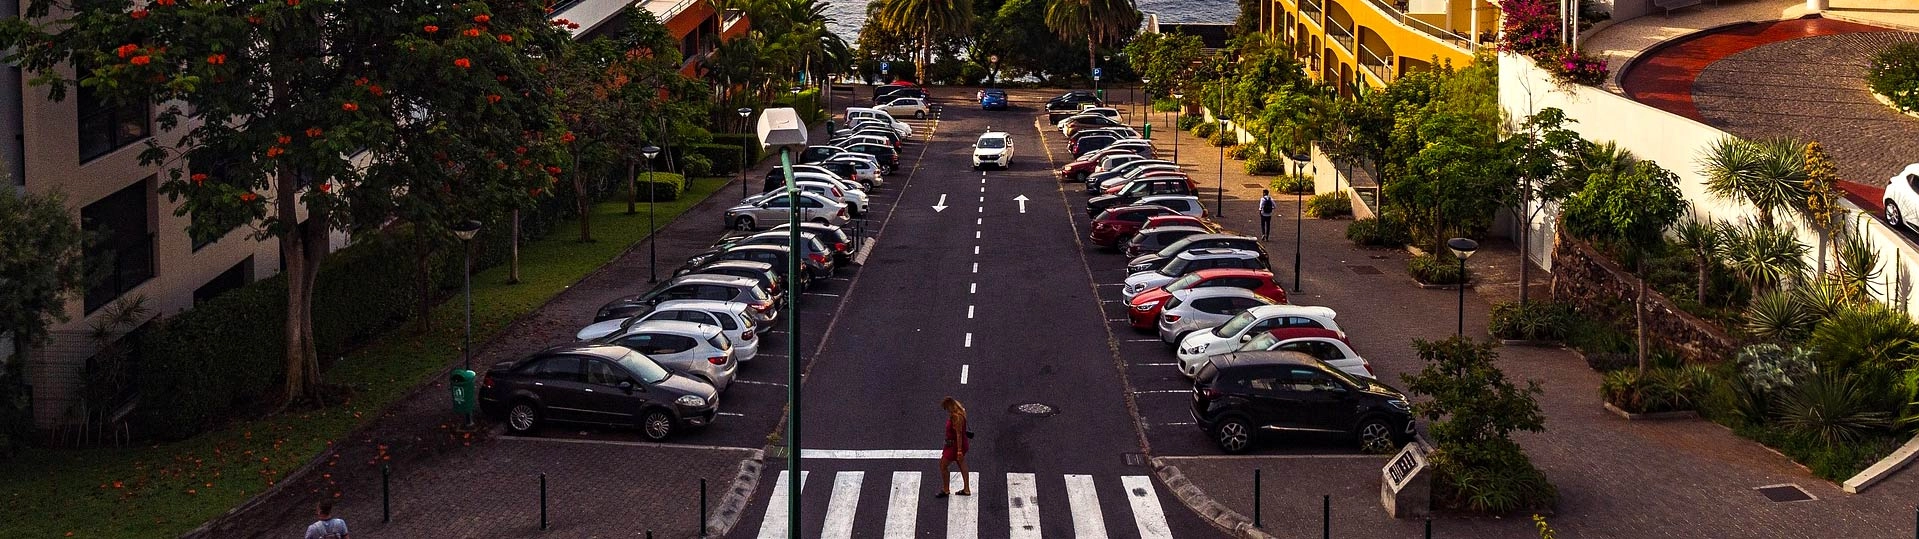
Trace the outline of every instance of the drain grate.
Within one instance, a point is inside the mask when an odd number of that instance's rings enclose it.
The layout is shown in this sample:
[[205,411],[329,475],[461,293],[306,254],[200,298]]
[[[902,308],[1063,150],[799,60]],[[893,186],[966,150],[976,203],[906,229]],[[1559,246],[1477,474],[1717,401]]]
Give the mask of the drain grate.
[[1123,458],[1126,466],[1130,466],[1137,467],[1146,465],[1146,459],[1144,455],[1140,453],[1124,453]]
[[1770,501],[1775,502],[1795,502],[1816,500],[1816,498],[1797,485],[1791,484],[1780,484],[1759,487],[1755,489]]
[[1040,403],[1025,403],[1013,406],[1011,411],[1015,413],[1039,416],[1049,416],[1058,412],[1053,406]]
[[1365,275],[1380,275],[1384,273],[1376,267],[1371,265],[1349,265],[1348,268],[1356,274]]

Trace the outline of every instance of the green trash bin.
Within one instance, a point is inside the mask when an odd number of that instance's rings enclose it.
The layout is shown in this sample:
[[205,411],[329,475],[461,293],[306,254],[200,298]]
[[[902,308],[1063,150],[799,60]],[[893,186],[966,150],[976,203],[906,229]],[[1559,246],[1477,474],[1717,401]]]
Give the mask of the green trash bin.
[[836,131],[836,124],[834,120],[829,119],[825,122],[826,134],[830,139]]
[[1143,125],[1142,138],[1151,140],[1152,136],[1152,125],[1149,121]]
[[475,411],[477,403],[477,397],[474,371],[462,369],[456,369],[451,372],[449,383],[453,409],[456,414],[469,415]]

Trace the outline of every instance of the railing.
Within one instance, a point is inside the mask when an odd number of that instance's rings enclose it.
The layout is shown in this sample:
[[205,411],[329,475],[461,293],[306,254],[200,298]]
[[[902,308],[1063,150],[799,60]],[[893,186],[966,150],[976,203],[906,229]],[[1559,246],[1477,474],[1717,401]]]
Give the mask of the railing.
[[1328,17],[1326,20],[1326,34],[1329,39],[1340,44],[1349,52],[1354,51],[1356,47],[1356,41],[1353,32],[1342,25],[1334,18]]
[[1300,9],[1305,18],[1316,24],[1320,24],[1322,11],[1321,0],[1300,0]]
[[1389,84],[1394,81],[1394,68],[1390,63],[1373,52],[1362,43],[1358,45],[1356,53],[1357,58],[1362,67],[1373,74],[1382,85]]
[[1459,33],[1444,29],[1410,16],[1406,14],[1403,8],[1386,0],[1366,0],[1383,13],[1405,25],[1447,43],[1457,49],[1464,51],[1471,52],[1476,50],[1476,46],[1470,38]]

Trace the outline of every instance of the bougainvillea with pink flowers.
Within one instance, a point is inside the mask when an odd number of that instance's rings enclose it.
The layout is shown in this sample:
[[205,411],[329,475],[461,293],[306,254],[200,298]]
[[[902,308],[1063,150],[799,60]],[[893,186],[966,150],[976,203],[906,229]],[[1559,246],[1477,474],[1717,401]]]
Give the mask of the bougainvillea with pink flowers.
[[1518,53],[1530,57],[1541,67],[1553,73],[1559,81],[1576,84],[1596,85],[1605,81],[1609,73],[1604,61],[1588,55],[1565,44],[1561,39],[1563,25],[1561,21],[1558,2],[1554,0],[1506,0],[1500,4],[1504,17],[1500,50]]

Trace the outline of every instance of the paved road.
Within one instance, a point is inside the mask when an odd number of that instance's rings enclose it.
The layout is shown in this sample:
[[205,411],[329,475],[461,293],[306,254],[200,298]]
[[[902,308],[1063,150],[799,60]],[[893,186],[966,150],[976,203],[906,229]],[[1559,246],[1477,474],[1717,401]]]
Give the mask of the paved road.
[[[921,148],[925,152],[898,175],[897,207],[883,217],[874,253],[841,301],[851,302],[831,324],[828,336],[806,377],[802,442],[809,452],[799,521],[806,536],[1012,536],[1211,537],[1219,533],[1185,508],[1152,478],[1128,404],[1115,336],[1106,325],[1093,277],[1085,264],[1073,215],[1080,210],[1052,179],[1032,109],[985,113],[967,105],[969,94],[943,99],[948,105]],[[945,417],[937,403],[949,394],[967,404],[975,438],[969,460],[978,478],[974,496],[935,499],[939,477],[936,462]],[[784,536],[784,461],[769,457],[767,473],[734,537]],[[1012,170],[980,172],[970,170],[971,142],[989,126],[1014,134],[1017,154]]]

